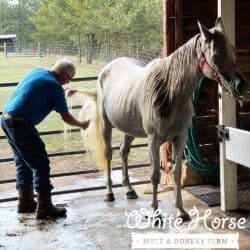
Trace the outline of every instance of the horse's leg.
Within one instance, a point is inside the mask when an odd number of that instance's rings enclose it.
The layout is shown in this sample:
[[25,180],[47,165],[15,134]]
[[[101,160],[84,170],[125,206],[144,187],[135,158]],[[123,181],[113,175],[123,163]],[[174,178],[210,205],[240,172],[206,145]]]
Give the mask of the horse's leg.
[[104,119],[104,127],[103,134],[106,147],[106,153],[107,164],[106,179],[106,185],[107,191],[106,196],[104,200],[110,202],[115,200],[114,195],[112,189],[111,169],[112,151],[112,147],[111,143],[112,137],[112,126],[108,120],[106,119]]
[[134,139],[134,137],[130,136],[125,134],[125,135],[120,147],[120,154],[122,161],[122,176],[123,176],[122,180],[122,184],[125,186],[127,186],[127,191],[126,195],[127,199],[134,199],[138,198],[137,194],[136,193],[132,187],[129,179],[128,170],[128,156],[130,149],[130,147]]
[[185,146],[186,140],[186,132],[182,134],[177,136],[175,140],[173,141],[174,153],[174,162],[173,166],[174,182],[174,200],[175,206],[177,209],[177,217],[182,218],[184,222],[185,221],[189,221],[190,217],[183,207],[181,191],[181,183],[182,167],[181,169],[182,162],[182,158]]
[[160,182],[161,175],[160,170],[160,161],[159,157],[160,143],[158,139],[154,137],[149,137],[149,144],[148,144],[152,170],[151,179],[152,184],[153,188],[153,194],[152,207],[154,210],[154,211],[158,209],[158,204],[157,195],[158,185]]

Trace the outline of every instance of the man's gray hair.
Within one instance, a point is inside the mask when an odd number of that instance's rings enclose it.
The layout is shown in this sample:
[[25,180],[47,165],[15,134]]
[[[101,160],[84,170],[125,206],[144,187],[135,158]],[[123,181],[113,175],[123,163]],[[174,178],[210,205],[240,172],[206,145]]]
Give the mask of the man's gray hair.
[[76,71],[75,64],[74,66],[73,62],[65,58],[58,60],[52,68],[51,70],[57,73],[58,74],[65,73],[69,75],[70,76],[74,76]]

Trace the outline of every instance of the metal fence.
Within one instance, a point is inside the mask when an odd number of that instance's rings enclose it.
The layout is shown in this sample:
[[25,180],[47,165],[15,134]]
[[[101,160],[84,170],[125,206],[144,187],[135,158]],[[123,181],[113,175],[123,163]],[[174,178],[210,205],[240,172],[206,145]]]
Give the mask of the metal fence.
[[78,60],[81,61],[85,58],[87,63],[92,63],[92,61],[104,61],[109,62],[109,61],[118,57],[126,56],[135,58],[148,62],[157,57],[161,57],[162,51],[161,47],[154,45],[149,45],[138,42],[129,42],[125,43],[118,44],[109,43],[109,48],[106,43],[92,45],[90,49],[88,44],[83,44],[79,47],[73,42],[57,42],[49,43],[37,42],[39,43],[29,42],[21,45],[19,44],[15,44],[11,46],[5,46],[3,49],[6,58],[11,57],[41,57],[46,56],[50,57],[55,55],[66,56],[74,56],[78,57]]
[[[80,171],[73,171],[61,173],[51,174],[51,178],[55,178],[59,177],[79,175],[84,175],[98,172],[97,168],[93,169],[89,169]],[[82,155],[86,154],[86,150],[72,150],[68,151],[54,152],[48,154],[49,158],[56,157],[69,156],[78,155]],[[79,192],[83,192],[96,190],[105,189],[105,186],[95,186],[93,187],[88,187],[75,189],[67,190],[56,191],[51,194],[61,194]],[[45,136],[56,135],[64,133],[64,130],[52,130],[48,131],[44,131],[40,132],[40,136]],[[85,77],[77,78],[73,79],[73,82],[80,82],[93,81],[97,79],[95,75],[94,77]],[[149,166],[149,163],[140,163],[129,165],[129,169],[135,169],[144,167]],[[1,164],[8,162],[12,162],[13,158],[9,156],[4,156],[6,157],[0,158],[0,171],[2,173]],[[0,185],[3,185],[11,183],[15,183],[16,180],[14,178],[2,179],[0,177]],[[15,81],[11,83],[4,83],[0,84],[0,88],[11,87],[18,85]],[[6,197],[4,198],[0,198],[0,202],[4,202],[17,200],[17,197]],[[147,147],[147,143],[139,143],[141,144],[132,145],[132,148],[138,149],[139,148]],[[131,184],[135,185],[149,183],[148,179],[145,181],[138,181]],[[71,133],[80,133],[80,129],[71,129]],[[82,105],[75,105],[71,107],[74,109],[80,109]],[[0,135],[0,142],[7,139],[4,135]],[[111,170],[120,170],[121,168],[120,166],[116,166]],[[113,149],[115,151],[119,149],[119,146],[114,146]],[[112,187],[121,187],[121,184],[116,184]],[[0,111],[0,115],[2,115],[2,111]]]

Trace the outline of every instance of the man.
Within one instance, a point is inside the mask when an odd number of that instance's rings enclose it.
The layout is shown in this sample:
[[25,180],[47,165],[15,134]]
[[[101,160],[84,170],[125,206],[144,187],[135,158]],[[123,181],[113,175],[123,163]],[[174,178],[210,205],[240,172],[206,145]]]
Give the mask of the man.
[[[53,66],[51,70],[47,70],[40,68],[35,69],[29,73],[21,80],[12,94],[4,106],[3,114],[1,120],[1,125],[11,147],[13,152],[16,168],[16,186],[18,190],[18,206],[17,211],[20,213],[36,212],[36,219],[44,219],[48,217],[62,217],[66,215],[66,208],[58,208],[53,205],[51,199],[51,190],[53,187],[50,182],[50,164],[44,144],[39,135],[35,125],[39,124],[50,112],[54,110],[60,114],[63,121],[70,125],[76,126],[85,129],[89,126],[89,121],[79,121],[72,116],[69,112],[66,103],[64,91],[62,85],[69,83],[75,74],[75,67],[72,62],[66,59],[61,59]],[[33,186],[37,193],[37,204],[34,200]],[[75,92],[68,90],[68,96]]]

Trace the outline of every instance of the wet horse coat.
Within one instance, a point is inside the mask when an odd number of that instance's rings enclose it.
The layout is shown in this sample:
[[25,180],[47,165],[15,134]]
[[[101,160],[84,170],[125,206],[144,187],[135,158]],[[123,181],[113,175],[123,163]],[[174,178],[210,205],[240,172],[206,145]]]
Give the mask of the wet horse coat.
[[175,158],[174,163],[174,189],[175,205],[179,216],[185,220],[190,218],[183,208],[181,193],[181,162],[186,140],[187,128],[194,113],[191,101],[191,97],[202,75],[215,80],[229,91],[230,95],[238,100],[245,91],[247,84],[240,70],[236,67],[234,51],[225,34],[222,22],[218,19],[214,28],[209,30],[199,23],[200,33],[194,37],[168,57],[161,59],[156,59],[145,66],[141,61],[130,58],[119,58],[106,65],[99,75],[97,87],[96,102],[97,108],[96,113],[98,120],[93,118],[93,122],[99,127],[104,144],[103,150],[107,172],[107,190],[106,201],[114,200],[112,188],[111,171],[110,167],[112,156],[111,139],[112,127],[116,128],[125,134],[120,150],[122,160],[123,178],[123,184],[128,187],[127,198],[138,198],[129,181],[127,162],[130,145],[135,137],[147,137],[152,170],[151,180],[153,185],[153,197],[152,206],[154,210],[158,209],[157,192],[157,187],[160,181],[160,165],[159,152],[161,144],[168,140],[172,141]]

